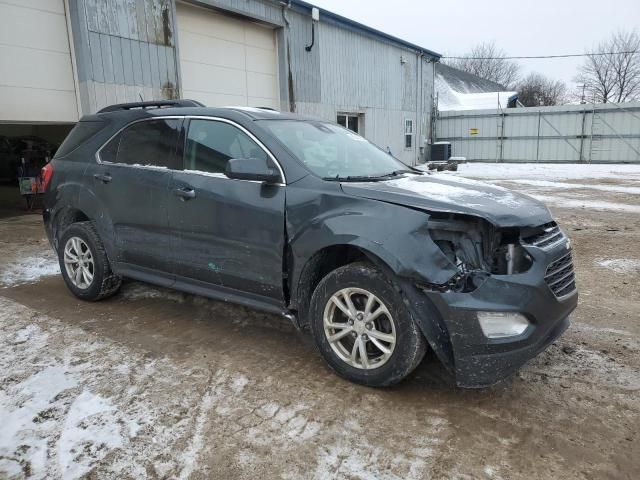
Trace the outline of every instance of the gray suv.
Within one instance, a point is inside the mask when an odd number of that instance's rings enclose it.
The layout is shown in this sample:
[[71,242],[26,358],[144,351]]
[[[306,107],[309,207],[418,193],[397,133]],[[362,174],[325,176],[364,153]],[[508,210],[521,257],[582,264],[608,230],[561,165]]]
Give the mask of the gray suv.
[[408,376],[430,347],[463,388],[488,386],[510,375],[564,332],[578,300],[569,241],[542,204],[529,197],[444,173],[429,173],[413,170],[356,134],[330,122],[257,108],[206,108],[191,100],[114,105],[81,119],[42,174],[46,186],[44,222],[68,288],[80,299],[94,301],[113,295],[126,277],[283,315],[301,329],[310,330],[321,354],[334,371],[352,381],[372,386],[389,386]]

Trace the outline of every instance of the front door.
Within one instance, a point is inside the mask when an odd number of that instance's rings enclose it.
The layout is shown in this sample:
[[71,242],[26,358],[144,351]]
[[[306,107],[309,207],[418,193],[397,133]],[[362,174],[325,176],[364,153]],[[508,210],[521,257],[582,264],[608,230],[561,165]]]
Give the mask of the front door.
[[266,301],[281,303],[283,299],[283,270],[285,189],[284,185],[267,185],[260,182],[230,179],[223,174],[229,159],[258,158],[268,163],[272,161],[264,148],[241,127],[223,120],[192,119],[188,121],[184,153],[184,171],[173,171],[171,185],[172,197],[169,203],[169,223],[178,241],[174,251],[176,280],[212,286],[220,290],[239,291],[252,294]]
[[172,276],[172,263],[168,253],[172,247],[169,231],[167,207],[170,193],[171,169],[182,164],[176,157],[176,151],[182,119],[168,118],[136,122],[125,129],[102,148],[99,153],[100,162],[86,173],[93,185],[93,189],[112,223],[112,237],[116,254],[115,260],[122,267],[131,267]]

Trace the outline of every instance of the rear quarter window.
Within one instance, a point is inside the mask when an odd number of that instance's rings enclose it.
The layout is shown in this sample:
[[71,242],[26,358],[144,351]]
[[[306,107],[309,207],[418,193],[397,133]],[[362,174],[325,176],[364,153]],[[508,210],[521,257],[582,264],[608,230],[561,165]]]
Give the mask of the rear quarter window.
[[79,121],[74,127],[60,146],[56,153],[55,158],[64,157],[73,151],[99,131],[105,126],[105,122],[95,121]]

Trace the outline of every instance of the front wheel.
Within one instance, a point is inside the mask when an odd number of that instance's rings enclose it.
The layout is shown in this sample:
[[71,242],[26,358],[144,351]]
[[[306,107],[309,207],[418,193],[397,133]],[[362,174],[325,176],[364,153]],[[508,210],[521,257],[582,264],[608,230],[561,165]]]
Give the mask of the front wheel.
[[104,247],[93,224],[89,222],[74,223],[66,229],[60,239],[58,253],[60,267],[63,278],[67,286],[75,296],[83,300],[94,301],[106,298],[116,293],[121,284],[121,278],[112,272]]
[[353,382],[373,386],[388,386],[397,383],[407,376],[420,363],[426,351],[426,341],[412,319],[404,303],[401,295],[385,275],[369,263],[360,262],[341,267],[328,274],[319,284],[311,299],[310,324],[316,345],[327,362],[337,373]]

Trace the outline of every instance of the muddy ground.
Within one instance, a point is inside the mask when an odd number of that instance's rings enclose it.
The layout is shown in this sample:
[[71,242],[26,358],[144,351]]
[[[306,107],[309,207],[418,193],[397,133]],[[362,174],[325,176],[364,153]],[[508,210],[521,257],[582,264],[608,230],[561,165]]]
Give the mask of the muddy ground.
[[[379,390],[352,385],[330,373],[307,336],[299,333],[284,319],[134,282],[127,282],[116,297],[96,304],[80,302],[69,293],[59,275],[38,277],[27,266],[38,259],[42,269],[53,268],[39,218],[33,215],[0,219],[1,268],[0,321],[0,478],[213,478],[476,479],[637,479],[640,471],[640,195],[584,187],[590,185],[634,186],[630,179],[580,180],[580,187],[560,192],[578,202],[583,198],[609,206],[596,210],[554,200],[551,208],[573,241],[581,301],[568,333],[509,380],[487,390],[459,390],[431,354],[408,380],[393,389]],[[499,184],[558,199],[558,193],[501,179]]]

